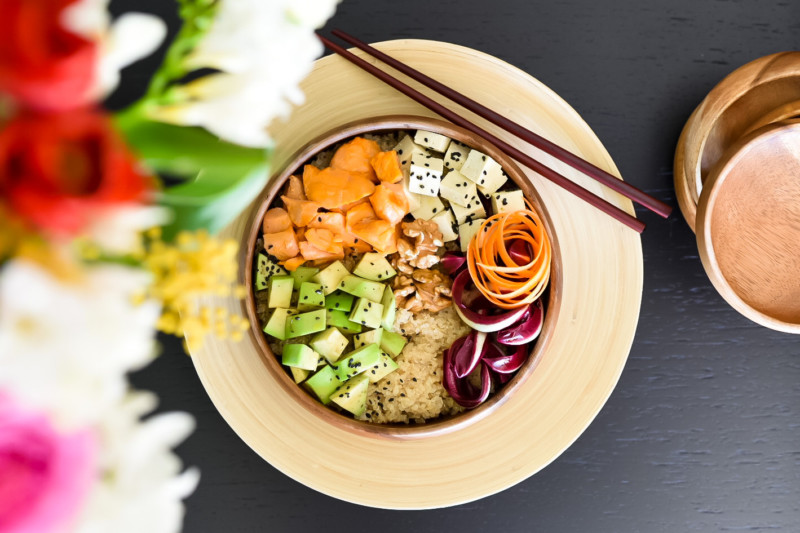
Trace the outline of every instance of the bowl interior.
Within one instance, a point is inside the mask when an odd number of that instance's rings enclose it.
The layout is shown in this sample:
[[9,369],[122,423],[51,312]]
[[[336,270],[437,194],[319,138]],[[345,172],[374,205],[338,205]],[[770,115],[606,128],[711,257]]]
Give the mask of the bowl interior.
[[[482,138],[458,126],[433,118],[410,116],[386,116],[351,123],[324,134],[309,143],[291,158],[285,168],[273,176],[268,186],[259,198],[246,234],[241,275],[248,290],[245,303],[253,337],[267,369],[277,385],[293,400],[299,402],[310,416],[317,417],[321,423],[330,423],[356,433],[395,439],[413,439],[456,430],[483,418],[496,409],[528,380],[549,343],[558,317],[562,290],[561,253],[550,215],[537,192],[513,160]],[[253,288],[253,264],[256,244],[263,216],[282,189],[288,179],[316,154],[329,148],[339,142],[357,135],[418,129],[440,133],[487,154],[499,163],[540,214],[552,244],[551,277],[545,304],[546,312],[542,331],[527,361],[511,380],[479,407],[453,416],[444,417],[422,424],[373,424],[356,420],[327,408],[309,395],[293,381],[272,352],[259,324]]]
[[800,121],[789,121],[764,127],[745,137],[721,163],[719,170],[712,174],[701,197],[699,218],[703,231],[699,232],[701,255],[711,278],[725,299],[746,316],[757,322],[772,328],[800,333],[800,265],[794,243],[800,242],[800,163],[796,156],[796,147],[800,142]]

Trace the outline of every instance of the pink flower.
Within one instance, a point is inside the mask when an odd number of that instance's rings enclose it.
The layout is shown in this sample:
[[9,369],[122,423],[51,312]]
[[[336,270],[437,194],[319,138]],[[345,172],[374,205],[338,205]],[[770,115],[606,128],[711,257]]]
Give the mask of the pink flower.
[[95,436],[89,431],[67,434],[59,433],[43,414],[25,410],[5,395],[0,392],[0,533],[55,533],[69,530],[84,501],[95,475]]

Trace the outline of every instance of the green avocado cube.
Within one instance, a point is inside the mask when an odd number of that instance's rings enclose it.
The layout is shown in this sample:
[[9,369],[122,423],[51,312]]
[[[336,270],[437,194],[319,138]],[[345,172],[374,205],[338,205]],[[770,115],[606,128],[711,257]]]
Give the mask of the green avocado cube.
[[366,374],[371,382],[375,383],[398,368],[398,364],[391,358],[389,354],[382,352],[378,362],[367,370]]
[[383,330],[379,328],[372,330],[353,336],[354,344],[355,348],[359,348],[365,346],[369,344],[380,344]]
[[310,371],[305,369],[294,367],[289,367],[290,370],[295,383],[300,383],[306,379],[310,373]]
[[350,321],[348,313],[343,311],[331,310],[327,310],[327,319],[328,325],[337,327],[342,331],[348,333],[359,333],[363,330],[361,324]]
[[299,368],[307,370],[316,370],[320,356],[315,351],[305,344],[287,344],[283,347],[282,356],[282,364],[287,366]]
[[336,261],[312,277],[313,282],[321,284],[325,295],[330,294],[335,291],[344,277],[349,275],[349,272],[346,268],[340,261]]
[[303,386],[315,396],[324,404],[330,403],[331,394],[343,384],[337,377],[331,367],[326,365],[319,370],[304,382]]
[[367,375],[361,375],[350,379],[334,391],[330,396],[330,400],[351,413],[356,416],[364,415],[366,408],[366,404],[369,382]]
[[345,350],[349,342],[347,338],[335,327],[329,327],[328,329],[315,335],[310,342],[311,347],[318,353],[324,357],[329,363],[335,363]]
[[353,271],[353,274],[364,279],[381,282],[389,279],[396,275],[396,271],[382,254],[372,252],[370,253],[365,253]]
[[376,364],[380,358],[381,350],[377,344],[372,344],[353,351],[347,354],[341,359],[331,366],[335,374],[341,381],[345,381],[365,371]]
[[376,303],[380,303],[385,289],[385,285],[374,281],[370,281],[353,275],[346,275],[341,281],[339,285],[339,289],[345,292],[361,298],[366,298]]
[[294,310],[282,308],[276,308],[273,312],[263,330],[267,334],[280,340],[286,340],[286,325],[288,317],[296,313]]
[[387,285],[381,300],[381,304],[383,305],[383,314],[381,318],[381,324],[386,331],[394,331],[394,324],[396,316],[396,301],[394,293],[391,287]]
[[278,264],[277,260],[274,260],[263,253],[259,253],[257,259],[257,273],[262,275],[265,280],[267,280],[274,275],[285,275],[288,273]]
[[314,309],[323,308],[325,304],[325,298],[321,284],[309,282],[303,282],[300,286],[297,308],[301,311],[313,310]]
[[280,275],[281,276],[271,276],[270,281],[268,299],[268,307],[273,308],[289,308],[291,305],[291,301],[293,285],[292,277]]
[[348,312],[351,310],[355,298],[354,296],[337,290],[325,297],[325,305],[326,309],[343,311]]
[[293,338],[318,332],[326,329],[326,313],[324,309],[302,313],[290,316],[286,322],[286,338]]
[[290,276],[294,279],[294,289],[298,290],[303,282],[311,281],[313,277],[319,272],[319,269],[314,267],[307,267],[301,266],[290,272]]
[[372,328],[376,328],[380,327],[383,313],[383,305],[369,300],[366,298],[359,298],[350,314],[349,319],[364,326]]
[[267,278],[262,272],[256,272],[255,286],[256,290],[264,290],[268,288]]
[[389,354],[393,358],[399,355],[407,342],[406,338],[396,333],[389,331],[384,331],[379,342],[381,349]]

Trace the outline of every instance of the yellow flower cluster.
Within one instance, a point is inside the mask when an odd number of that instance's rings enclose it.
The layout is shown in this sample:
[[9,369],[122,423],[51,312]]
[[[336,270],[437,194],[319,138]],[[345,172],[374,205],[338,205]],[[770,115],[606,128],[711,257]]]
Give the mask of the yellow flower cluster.
[[142,296],[160,300],[163,305],[162,315],[157,325],[159,330],[169,334],[185,336],[185,348],[190,352],[200,348],[207,334],[213,334],[219,338],[229,338],[238,342],[249,327],[247,319],[222,307],[214,307],[201,304],[201,300],[209,296],[244,298],[245,288],[236,284],[238,243],[233,240],[221,240],[211,237],[203,230],[192,233],[182,231],[172,243],[166,243],[160,239],[159,228],[148,230],[146,251],[143,264],[154,277],[148,294]]

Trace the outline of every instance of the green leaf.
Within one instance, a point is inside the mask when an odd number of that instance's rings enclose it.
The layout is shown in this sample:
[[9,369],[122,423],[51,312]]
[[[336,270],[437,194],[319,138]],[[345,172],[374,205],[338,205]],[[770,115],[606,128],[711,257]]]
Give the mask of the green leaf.
[[171,208],[175,218],[164,228],[163,238],[168,241],[173,239],[181,230],[195,230],[204,228],[213,234],[224,228],[249,205],[263,189],[269,178],[269,164],[264,163],[256,166],[245,166],[204,170],[191,182],[168,188],[158,195],[158,204]]
[[256,197],[266,184],[269,177],[270,150],[249,148],[222,141],[201,128],[170,125],[144,119],[140,109],[129,109],[116,117],[117,126],[125,135],[132,148],[146,165],[156,172],[166,173],[186,181],[166,188],[158,194],[158,203],[172,209],[175,219],[163,229],[163,238],[170,241],[180,230],[195,230],[204,228],[213,234],[225,227]]

